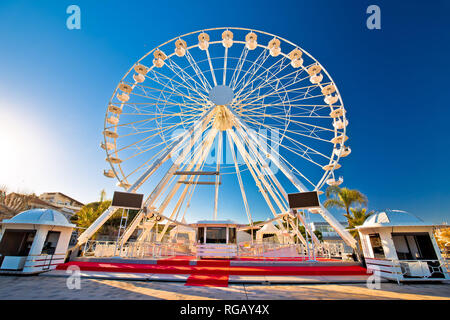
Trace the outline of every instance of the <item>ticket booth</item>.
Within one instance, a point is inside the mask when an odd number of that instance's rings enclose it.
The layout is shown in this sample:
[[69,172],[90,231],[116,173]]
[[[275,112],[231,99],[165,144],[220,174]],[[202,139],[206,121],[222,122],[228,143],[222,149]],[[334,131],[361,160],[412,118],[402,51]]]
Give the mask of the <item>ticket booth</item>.
[[421,219],[407,212],[399,210],[386,210],[377,213],[369,217],[362,225],[357,227],[361,241],[362,247],[368,270],[376,272],[382,277],[392,280],[401,281],[437,281],[450,279],[449,272],[446,261],[442,257],[433,232],[435,225],[422,221]]
[[15,273],[32,274],[54,269],[57,264],[64,263],[65,258],[72,232],[75,225],[70,223],[63,214],[57,211],[48,209],[32,209],[20,213],[10,219],[3,220],[1,224],[0,237],[0,273]]
[[236,238],[237,230],[237,223],[229,220],[217,221],[219,220],[202,220],[204,221],[199,221],[192,226],[196,228],[196,253],[198,258],[233,258],[237,257],[237,242]]

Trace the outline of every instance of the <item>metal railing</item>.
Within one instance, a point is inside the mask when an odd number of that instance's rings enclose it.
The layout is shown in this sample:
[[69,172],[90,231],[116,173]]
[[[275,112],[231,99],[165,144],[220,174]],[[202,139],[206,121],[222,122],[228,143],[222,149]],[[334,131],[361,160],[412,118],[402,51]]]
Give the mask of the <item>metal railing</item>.
[[167,257],[181,255],[190,255],[194,252],[193,248],[194,244],[189,242],[177,243],[145,242],[128,242],[119,246],[117,241],[99,241],[91,240],[86,243],[83,252],[83,256],[88,257],[115,257],[134,258],[157,257]]
[[389,279],[396,280],[397,282],[404,281],[429,280],[446,280],[450,279],[449,274],[449,265],[448,260],[444,259],[422,260],[407,260],[385,259],[366,258],[367,267],[370,272],[374,273],[378,273],[379,276]]
[[[440,260],[395,260],[395,263],[400,267],[403,278],[422,278],[426,279],[433,278],[440,279],[438,278],[448,279],[449,277],[448,261],[444,259]],[[414,270],[414,268],[417,269],[419,270]]]
[[[128,242],[122,245],[116,241],[103,241],[91,240],[85,243],[83,250],[83,256],[90,257],[113,257],[136,258],[155,257],[153,258],[187,255],[197,255],[197,243],[187,241],[169,242]],[[319,246],[315,246],[313,251],[311,246],[308,247],[302,244],[284,244],[260,241],[258,242],[242,242],[236,245],[236,257],[306,257],[313,260],[317,257],[334,258],[339,258],[344,259],[346,255],[343,244],[322,244]]]

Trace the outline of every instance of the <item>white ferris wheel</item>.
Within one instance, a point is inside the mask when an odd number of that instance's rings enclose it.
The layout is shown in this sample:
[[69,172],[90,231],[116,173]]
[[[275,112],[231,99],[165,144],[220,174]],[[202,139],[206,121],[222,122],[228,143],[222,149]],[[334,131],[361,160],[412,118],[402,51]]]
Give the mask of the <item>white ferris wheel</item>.
[[[253,222],[242,177],[244,170],[250,175],[268,205],[268,213],[276,217],[289,211],[286,189],[294,187],[298,191],[320,191],[324,185],[339,185],[344,180],[334,174],[340,168],[339,159],[350,155],[350,149],[346,144],[346,129],[348,122],[342,99],[337,86],[323,66],[305,50],[290,41],[269,33],[245,28],[212,28],[181,35],[158,46],[139,59],[121,79],[109,102],[105,117],[102,147],[106,152],[106,160],[111,167],[103,171],[106,177],[118,179],[118,185],[129,192],[135,192],[147,181],[156,179],[156,172],[167,166],[157,179],[157,184],[145,200],[145,207],[128,226],[122,237],[125,242],[135,229],[140,227],[148,214],[157,215],[171,222],[180,223],[184,218],[182,207],[188,205],[198,184],[211,184],[214,190],[212,218],[216,220],[221,187],[220,178],[225,175],[235,175],[239,183],[239,194],[243,201],[248,222]],[[111,207],[82,236],[80,241],[86,241],[115,211]],[[344,238],[352,238],[323,206],[319,212]],[[213,175],[209,182],[202,182],[201,177]],[[213,148],[215,162],[207,161]],[[170,201],[175,202],[173,210],[167,211]],[[229,154],[228,161],[223,159],[226,149]],[[278,178],[281,174],[284,178],[282,183]]]

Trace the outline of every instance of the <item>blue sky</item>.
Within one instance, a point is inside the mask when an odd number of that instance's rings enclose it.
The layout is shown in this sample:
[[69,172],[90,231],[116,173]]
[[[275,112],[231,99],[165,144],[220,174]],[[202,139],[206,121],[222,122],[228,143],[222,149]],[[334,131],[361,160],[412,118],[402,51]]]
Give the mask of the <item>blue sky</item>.
[[[344,160],[340,173],[345,177],[345,186],[359,189],[368,196],[370,209],[404,209],[436,224],[449,219],[450,195],[448,161],[450,154],[450,142],[447,125],[450,114],[450,94],[447,77],[450,72],[450,22],[448,18],[450,3],[446,1],[254,1],[160,1],[156,3],[140,1],[3,1],[0,5],[0,132],[1,138],[0,183],[6,183],[14,189],[38,192],[61,191],[86,202],[96,200],[102,187],[111,195],[116,185],[102,176],[105,154],[99,147],[106,105],[118,81],[134,62],[155,46],[178,35],[204,28],[223,26],[247,27],[266,31],[288,39],[304,48],[325,66],[337,84],[344,100],[350,122],[348,133],[352,154]],[[66,25],[66,9],[71,3],[81,7],[82,30],[67,30]],[[372,3],[381,7],[381,30],[367,30],[366,25],[366,9]]]

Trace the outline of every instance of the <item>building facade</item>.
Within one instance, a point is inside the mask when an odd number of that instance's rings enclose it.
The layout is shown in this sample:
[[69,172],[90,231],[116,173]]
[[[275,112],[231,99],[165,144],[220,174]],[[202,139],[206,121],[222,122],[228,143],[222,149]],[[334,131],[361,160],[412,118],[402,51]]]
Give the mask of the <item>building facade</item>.
[[67,217],[71,216],[80,210],[84,205],[84,204],[60,192],[47,192],[40,195],[39,198],[44,201],[55,207],[60,211]]
[[[330,244],[335,244],[339,245],[343,244],[345,252],[352,252],[352,250],[332,227],[326,222],[311,222],[310,227],[313,232],[316,231],[320,231],[322,235],[322,239],[323,243]],[[344,227],[348,227],[348,223],[346,222],[341,221],[340,224],[344,226]]]

